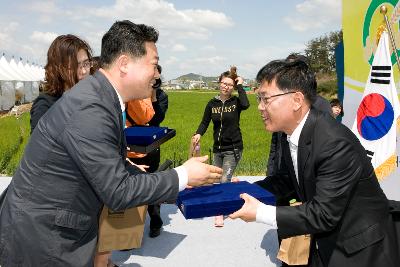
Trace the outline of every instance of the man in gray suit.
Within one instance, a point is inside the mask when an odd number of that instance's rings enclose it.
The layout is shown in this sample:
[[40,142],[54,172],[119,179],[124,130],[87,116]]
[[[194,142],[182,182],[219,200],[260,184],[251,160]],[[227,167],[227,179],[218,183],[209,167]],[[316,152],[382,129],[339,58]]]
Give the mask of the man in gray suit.
[[152,86],[159,74],[157,70],[158,56],[156,45],[158,34],[154,28],[144,25],[138,25],[128,21],[119,21],[114,24],[102,38],[101,59],[104,68],[79,83],[70,90],[42,117],[34,131],[26,148],[25,153],[9,187],[0,199],[0,263],[2,267],[16,266],[92,266],[97,240],[99,214],[104,204],[113,210],[122,210],[140,205],[158,203],[175,200],[179,191],[184,189],[187,185],[196,186],[218,182],[221,176],[221,169],[203,163],[207,157],[188,160],[182,166],[163,172],[147,174],[132,166],[126,165],[126,146],[123,128],[122,113],[128,100],[151,97]]

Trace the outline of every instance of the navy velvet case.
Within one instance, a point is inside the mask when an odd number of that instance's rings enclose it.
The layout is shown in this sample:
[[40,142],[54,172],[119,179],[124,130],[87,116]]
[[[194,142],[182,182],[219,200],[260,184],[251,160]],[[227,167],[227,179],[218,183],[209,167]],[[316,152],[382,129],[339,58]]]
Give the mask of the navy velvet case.
[[152,144],[152,143],[166,135],[168,132],[168,128],[166,127],[140,126],[136,126],[132,127],[129,127],[124,129],[127,144],[130,145],[139,145],[144,146]]
[[190,189],[186,189],[180,192],[176,203],[179,208],[186,219],[190,219],[207,217],[219,215],[228,215],[240,209],[245,202],[240,197],[240,193],[246,193],[256,198],[262,202],[269,205],[275,205],[275,198],[273,194],[254,184],[251,184],[246,181],[240,181],[242,182],[232,183],[232,182],[220,184],[216,184],[212,186],[206,186]]

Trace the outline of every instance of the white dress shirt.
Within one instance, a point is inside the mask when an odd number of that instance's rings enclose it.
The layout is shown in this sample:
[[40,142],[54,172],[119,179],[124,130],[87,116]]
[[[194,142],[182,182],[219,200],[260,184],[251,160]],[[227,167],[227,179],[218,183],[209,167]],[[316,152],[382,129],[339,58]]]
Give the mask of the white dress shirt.
[[[298,146],[300,135],[304,126],[305,122],[309,114],[309,110],[290,136],[288,134],[287,139],[289,144],[290,152],[297,181],[298,181],[298,166],[297,162],[298,150]],[[260,203],[257,208],[256,218],[256,222],[263,223],[270,225],[272,228],[277,229],[276,214],[276,207],[264,204],[265,203]]]
[[309,111],[308,111],[302,120],[290,136],[287,136],[287,140],[288,140],[291,157],[297,181],[298,182],[299,182],[298,171],[298,159],[297,161],[298,155],[298,145],[301,132],[304,126],[305,122],[308,117],[309,113]]
[[[186,168],[182,166],[180,166],[173,169],[177,172],[179,181],[179,191],[181,191],[185,189],[188,183],[188,174]],[[125,112],[126,106],[125,108],[125,104],[122,99],[122,98],[119,93],[118,90],[117,91],[115,87],[110,81],[118,97],[120,104],[122,113]]]

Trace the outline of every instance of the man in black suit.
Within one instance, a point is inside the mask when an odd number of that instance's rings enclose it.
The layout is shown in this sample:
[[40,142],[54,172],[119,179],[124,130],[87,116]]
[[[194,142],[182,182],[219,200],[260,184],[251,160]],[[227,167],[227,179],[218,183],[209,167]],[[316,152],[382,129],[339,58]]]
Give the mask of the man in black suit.
[[261,84],[258,94],[259,108],[266,130],[273,132],[281,131],[286,134],[281,141],[284,163],[279,171],[256,183],[276,195],[280,205],[288,204],[289,199],[294,196],[304,204],[297,206],[268,206],[246,194],[241,195],[245,202],[242,209],[229,216],[247,221],[262,222],[276,228],[280,239],[310,233],[312,237],[309,266],[398,266],[399,260],[397,241],[394,237],[393,223],[389,213],[388,200],[380,187],[369,159],[363,147],[353,133],[346,127],[336,121],[328,114],[318,111],[311,107],[316,95],[316,81],[313,73],[303,60],[280,60],[270,62],[259,71],[257,79]]
[[[282,132],[273,132],[271,138],[270,151],[268,159],[266,176],[274,175],[278,171],[282,169],[280,166],[283,159],[282,153],[281,140],[284,133]],[[326,99],[319,95],[316,95],[314,102],[312,103],[312,107],[320,111],[325,112],[333,116],[332,109],[330,103]],[[309,64],[309,59],[305,56],[300,54],[292,53],[286,59],[287,61],[300,60],[304,61],[305,63]]]
[[[266,176],[274,175],[274,174],[281,169],[281,163],[283,159],[282,152],[281,141],[284,134],[283,132],[273,132],[272,134],[270,147],[270,151],[268,159]],[[313,104],[312,105],[313,108],[320,111],[325,112],[333,116],[332,109],[329,102],[326,99],[319,95],[317,95]]]
[[20,164],[7,190],[0,198],[0,263],[2,267],[17,266],[92,266],[97,240],[99,214],[104,204],[115,211],[142,205],[175,200],[179,191],[189,185],[196,186],[214,183],[220,179],[222,170],[202,163],[207,157],[190,160],[175,169],[157,173],[147,174],[126,163],[126,144],[123,129],[122,114],[125,108],[124,103],[131,99],[147,98],[151,96],[152,86],[159,75],[157,70],[158,56],[156,45],[158,34],[154,28],[142,24],[138,25],[128,21],[117,21],[103,37],[101,52],[102,68],[93,75],[83,80],[62,96],[40,120],[32,135]]

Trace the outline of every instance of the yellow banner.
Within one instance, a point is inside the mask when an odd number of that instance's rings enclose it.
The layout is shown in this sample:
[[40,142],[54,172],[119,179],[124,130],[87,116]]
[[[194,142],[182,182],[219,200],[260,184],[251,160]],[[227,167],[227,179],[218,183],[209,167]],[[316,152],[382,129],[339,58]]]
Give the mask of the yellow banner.
[[[381,32],[386,26],[384,21],[384,17],[380,12],[380,6],[385,5],[387,9],[387,18],[392,23],[391,26],[395,40],[396,46],[399,50],[400,46],[399,20],[397,16],[400,16],[400,8],[395,10],[396,5],[399,0],[342,0],[342,6],[343,10],[342,12],[344,48],[344,53],[345,87],[361,92],[363,92],[367,81],[374,55]],[[395,81],[398,81],[399,73],[397,66],[393,70]],[[396,62],[395,54],[391,53],[392,65]]]

